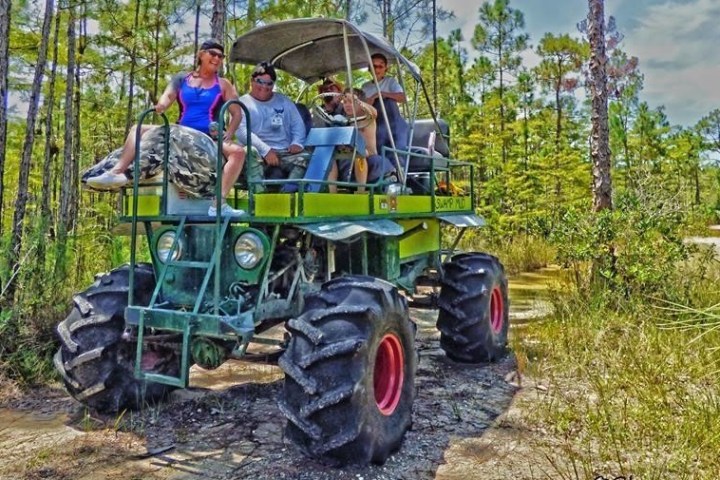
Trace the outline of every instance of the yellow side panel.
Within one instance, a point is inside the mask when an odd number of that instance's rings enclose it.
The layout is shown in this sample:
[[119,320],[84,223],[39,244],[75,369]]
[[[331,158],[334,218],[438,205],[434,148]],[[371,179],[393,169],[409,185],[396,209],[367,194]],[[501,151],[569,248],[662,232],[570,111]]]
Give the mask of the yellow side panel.
[[294,207],[296,194],[280,193],[264,193],[254,195],[255,203],[255,216],[262,217],[295,217]]
[[[161,197],[158,195],[138,195],[138,216],[156,216],[160,214],[160,201]],[[123,214],[127,216],[132,216],[133,212],[133,199],[132,195],[124,196],[125,202],[125,209]]]
[[304,205],[304,216],[334,216],[357,215],[370,215],[368,194],[342,194],[320,193],[305,193],[303,197]]
[[402,259],[430,251],[435,251],[440,249],[440,223],[439,219],[428,218],[421,220],[397,220],[398,223],[407,231],[424,222],[428,228],[424,230],[420,229],[408,237],[403,239],[399,243],[399,256]]
[[237,198],[237,199],[230,197],[227,198],[227,203],[231,205],[234,208],[238,208],[243,210],[247,212],[249,208],[249,199],[245,197],[246,198]]
[[375,205],[375,213],[427,213],[431,211],[431,196],[407,195],[398,195],[395,200],[396,206],[394,210],[392,208],[393,199],[386,195],[377,195],[374,197]]

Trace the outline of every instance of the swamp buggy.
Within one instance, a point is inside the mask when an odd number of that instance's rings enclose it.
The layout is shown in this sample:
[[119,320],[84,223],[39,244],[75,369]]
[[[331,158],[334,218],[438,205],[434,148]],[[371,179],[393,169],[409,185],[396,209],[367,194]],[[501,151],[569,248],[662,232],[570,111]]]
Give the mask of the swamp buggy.
[[[164,178],[156,183],[139,183],[138,175],[121,193],[121,221],[132,236],[129,263],[97,277],[94,284],[74,297],[74,309],[57,328],[61,346],[54,361],[71,396],[97,411],[114,412],[155,404],[173,389],[187,387],[191,365],[213,370],[229,358],[277,363],[286,376],[278,408],[287,419],[286,433],[308,456],[338,465],[381,463],[398,447],[411,423],[417,356],[414,344],[415,328],[407,307],[439,308],[440,345],[451,359],[461,362],[493,361],[504,354],[508,329],[507,281],[499,259],[484,253],[457,253],[456,248],[464,231],[484,224],[474,211],[474,164],[449,159],[447,124],[434,118],[415,120],[419,98],[428,99],[418,69],[383,39],[361,31],[351,23],[336,19],[299,19],[263,26],[240,37],[231,50],[230,61],[252,64],[269,59],[275,67],[311,84],[326,76],[341,73],[351,85],[353,70],[371,65],[370,54],[381,52],[414,83],[414,96],[405,106],[412,111],[405,126],[389,125],[385,104],[380,104],[380,122],[389,130],[405,128],[411,147],[399,146],[392,137],[382,152],[397,165],[397,182],[379,181],[360,194],[351,191],[359,186],[349,181],[336,182],[341,193],[327,193],[329,164],[347,155],[352,159],[365,150],[356,119],[343,124],[336,118],[328,118],[328,127],[310,129],[306,145],[311,152],[307,172],[294,193],[278,191],[288,180],[251,182],[227,200],[248,213],[235,218],[207,217],[208,198],[189,198],[169,179],[165,143]],[[152,263],[136,262],[144,234]],[[217,146],[216,172],[221,163],[221,146]],[[284,335],[268,334],[283,326]]]

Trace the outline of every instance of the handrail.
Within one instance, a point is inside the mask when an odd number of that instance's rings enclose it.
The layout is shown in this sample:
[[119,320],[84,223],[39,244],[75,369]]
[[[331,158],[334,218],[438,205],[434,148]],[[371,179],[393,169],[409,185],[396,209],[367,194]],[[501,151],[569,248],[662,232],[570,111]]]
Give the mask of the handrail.
[[[225,115],[231,105],[238,104],[244,114],[247,127],[246,152],[245,166],[249,197],[250,212],[254,211],[254,203],[253,192],[250,186],[250,169],[247,165],[251,152],[251,136],[249,112],[246,106],[236,98],[224,103],[219,113],[216,164],[216,182],[215,187],[216,217],[215,222],[216,242],[221,242],[219,235],[222,229],[221,216],[223,156],[223,148],[225,120]],[[134,298],[134,272],[136,263],[138,208],[140,160],[140,148],[143,122],[149,113],[156,113],[154,106],[142,112],[137,123],[135,143],[135,154],[133,162],[133,202],[131,224],[131,240],[128,305],[132,307]],[[167,215],[167,198],[169,177],[168,173],[170,133],[170,125],[165,113],[160,113],[165,131],[164,140],[163,175],[161,205],[161,214]],[[215,262],[214,303],[216,314],[219,307],[220,265],[220,255],[215,255]]]
[[[133,162],[133,203],[131,229],[130,263],[129,282],[128,305],[132,307],[134,298],[134,274],[136,262],[137,227],[139,186],[139,177],[140,171],[139,167],[141,138],[142,134],[142,125],[146,116],[151,113],[157,113],[154,107],[146,110],[140,115],[136,128],[135,149],[135,154]],[[165,113],[160,113],[165,130],[164,141],[164,160],[163,200],[167,195],[167,166],[169,155],[169,123]],[[164,199],[161,207],[164,214],[166,206]]]
[[[455,168],[469,167],[470,193],[471,205],[475,208],[477,199],[475,193],[475,164],[471,162],[457,160],[444,156],[440,157],[447,162],[447,167],[439,170],[435,168],[434,162],[430,161],[430,167],[429,171],[431,182],[431,191],[430,193],[434,207],[435,192],[434,185],[434,174],[438,171],[448,171]],[[382,146],[383,157],[386,152],[393,152],[396,154],[407,154],[406,170],[408,167],[410,158],[415,157],[433,160],[438,158],[428,154],[416,152],[400,150],[385,146]]]
[[[222,153],[223,139],[223,135],[225,124],[225,114],[231,105],[239,105],[244,115],[247,129],[246,130],[247,134],[245,146],[245,163],[244,167],[249,197],[249,213],[253,213],[253,190],[250,185],[250,169],[248,165],[250,156],[252,151],[252,145],[251,141],[252,135],[249,111],[245,104],[238,99],[234,99],[226,102],[222,106],[219,114],[217,146],[218,146],[216,167],[218,173],[215,191],[217,200],[220,196],[221,191],[222,167],[223,151]],[[218,218],[220,216],[218,207]]]
[[239,105],[245,117],[247,129],[245,164],[246,181],[248,188],[249,213],[254,212],[254,193],[250,187],[250,169],[249,164],[251,152],[251,129],[249,112],[246,106],[237,99],[233,99],[224,103],[220,110],[218,124],[218,131],[216,140],[217,144],[216,172],[215,193],[216,216],[215,223],[215,235],[216,247],[213,252],[213,259],[215,263],[214,270],[214,283],[213,287],[214,303],[214,311],[217,316],[219,309],[220,285],[220,256],[218,245],[222,240],[220,236],[223,230],[221,221],[222,193],[223,151],[225,119],[225,115],[231,105]]

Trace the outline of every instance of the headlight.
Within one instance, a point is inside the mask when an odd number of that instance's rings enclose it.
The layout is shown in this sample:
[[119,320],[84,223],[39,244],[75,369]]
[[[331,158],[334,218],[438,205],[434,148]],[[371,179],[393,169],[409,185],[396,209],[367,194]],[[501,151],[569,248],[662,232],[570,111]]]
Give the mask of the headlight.
[[263,243],[257,234],[250,232],[246,232],[238,237],[234,246],[234,256],[237,263],[242,269],[253,269],[260,261],[264,255],[264,248]]
[[179,238],[174,251],[172,253],[172,257],[170,254],[173,243],[175,239],[175,231],[168,231],[159,236],[157,241],[156,248],[158,259],[165,264],[169,260],[174,261],[179,259],[182,255],[183,245]]

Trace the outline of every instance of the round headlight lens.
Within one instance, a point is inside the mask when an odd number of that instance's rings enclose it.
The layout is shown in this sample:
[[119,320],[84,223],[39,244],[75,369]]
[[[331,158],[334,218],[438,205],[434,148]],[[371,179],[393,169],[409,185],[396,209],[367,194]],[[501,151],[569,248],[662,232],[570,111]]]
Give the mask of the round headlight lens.
[[244,269],[252,269],[260,262],[264,255],[264,245],[260,238],[257,234],[250,232],[246,232],[238,237],[234,246],[234,256],[238,265]]
[[164,263],[177,260],[181,257],[183,246],[182,241],[178,240],[175,250],[171,254],[171,250],[175,237],[175,232],[171,231],[167,231],[158,237],[157,246],[157,255],[159,260]]

